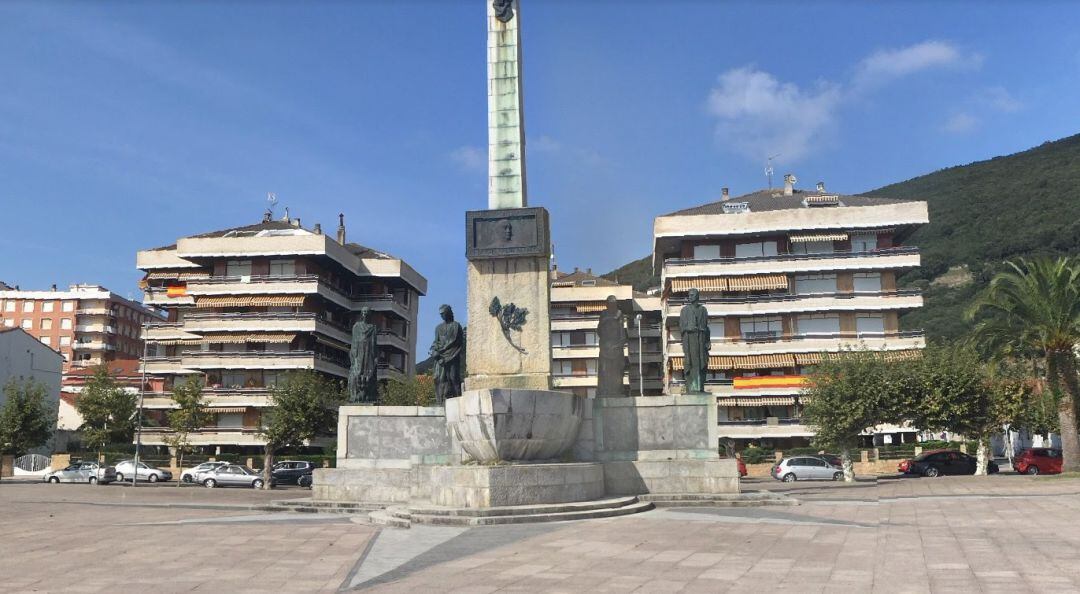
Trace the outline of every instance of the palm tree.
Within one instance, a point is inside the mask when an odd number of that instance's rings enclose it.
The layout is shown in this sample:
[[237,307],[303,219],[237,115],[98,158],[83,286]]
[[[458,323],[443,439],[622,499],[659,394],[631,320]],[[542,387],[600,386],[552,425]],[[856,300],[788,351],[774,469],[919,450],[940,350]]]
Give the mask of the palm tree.
[[1020,260],[1006,263],[1010,269],[995,276],[987,289],[968,312],[968,318],[978,318],[974,334],[984,345],[1005,356],[1014,357],[1037,357],[1043,358],[1047,384],[1057,403],[1062,445],[1064,471],[1080,471],[1080,439],[1077,422],[1077,404],[1080,400],[1076,348],[1080,341],[1080,259],[1062,257],[1057,259]]

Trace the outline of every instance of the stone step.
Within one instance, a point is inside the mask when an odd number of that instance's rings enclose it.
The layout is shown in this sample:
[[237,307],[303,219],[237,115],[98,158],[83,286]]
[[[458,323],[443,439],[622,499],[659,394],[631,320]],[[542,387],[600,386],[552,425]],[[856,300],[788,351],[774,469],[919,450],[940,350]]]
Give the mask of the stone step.
[[653,503],[658,507],[741,507],[766,506],[791,506],[800,505],[800,501],[784,494],[765,491],[757,491],[734,494],[677,493],[671,494],[647,494],[639,496],[639,499]]
[[364,514],[384,508],[386,504],[328,501],[295,500],[291,501],[278,501],[262,509],[266,511],[286,511],[306,513],[330,513],[353,514]]
[[447,516],[480,517],[546,514],[586,511],[621,507],[635,503],[639,501],[638,497],[631,496],[589,501],[554,504],[543,504],[481,508],[453,508],[437,506],[411,505],[408,509],[410,513],[428,516]]
[[613,517],[628,515],[650,510],[654,507],[651,502],[635,501],[626,505],[551,513],[481,516],[411,514],[411,522],[421,524],[469,526],[567,521]]
[[389,508],[370,512],[367,517],[370,523],[376,525],[407,529],[411,527],[411,523],[410,519],[397,516],[392,510],[394,508]]

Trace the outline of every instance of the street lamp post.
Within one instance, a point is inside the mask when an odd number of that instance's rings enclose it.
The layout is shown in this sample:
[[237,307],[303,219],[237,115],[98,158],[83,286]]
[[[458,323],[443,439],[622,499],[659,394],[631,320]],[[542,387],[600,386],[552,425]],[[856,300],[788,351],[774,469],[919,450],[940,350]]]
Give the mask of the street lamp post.
[[641,325],[642,321],[642,314],[638,313],[635,317],[635,321],[637,330],[639,346],[638,352],[639,372],[639,395],[644,398],[643,377],[643,348],[642,329]]

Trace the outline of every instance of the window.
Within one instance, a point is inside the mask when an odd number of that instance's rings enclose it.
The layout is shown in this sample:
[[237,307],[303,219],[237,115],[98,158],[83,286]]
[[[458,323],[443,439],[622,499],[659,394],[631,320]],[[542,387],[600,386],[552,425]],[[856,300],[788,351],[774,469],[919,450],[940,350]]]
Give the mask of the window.
[[770,256],[775,256],[778,254],[777,241],[765,241],[761,242],[745,243],[736,245],[735,256],[739,258]]
[[720,245],[710,244],[712,245],[695,245],[693,249],[693,258],[701,260],[706,259],[720,259]]
[[13,327],[14,325],[14,319],[10,318],[5,318],[3,321],[3,325],[6,327]]
[[882,288],[881,277],[880,273],[854,273],[854,292],[871,292],[876,293],[880,292]]
[[60,321],[60,328],[66,330],[70,330],[72,327],[72,322],[71,318],[62,318]]
[[62,304],[62,312],[73,312],[75,309],[75,302],[71,301],[63,301]]
[[552,362],[552,374],[558,376],[567,376],[572,375],[573,371],[571,361],[567,360],[556,360]]
[[23,301],[23,307],[22,311],[25,313],[29,313],[34,311],[34,301]]
[[834,243],[831,241],[815,241],[813,242],[798,242],[792,243],[792,253],[799,254],[823,254],[834,253]]
[[725,335],[724,319],[718,319],[716,320],[709,320],[708,324],[710,332],[710,336],[712,341],[722,340]]
[[851,246],[851,252],[865,252],[872,251],[877,249],[877,234],[858,234],[850,236]]
[[565,347],[570,345],[570,333],[562,332],[552,332],[552,346],[557,347]]
[[51,330],[53,326],[53,320],[50,318],[42,318],[40,321],[40,329],[45,330]]
[[756,317],[744,318],[740,320],[740,329],[743,338],[759,338],[778,337],[782,332],[782,321],[780,316],[769,316],[767,317]]
[[883,314],[877,313],[858,313],[856,316],[856,333],[860,336],[867,334],[884,334],[884,318]]
[[269,276],[293,276],[295,273],[295,261],[290,259],[281,259],[277,260],[270,260]]
[[839,314],[818,313],[820,314],[802,314],[797,317],[797,334],[801,336],[814,335],[836,334],[840,332],[840,325]]
[[51,346],[51,337],[45,336],[44,336],[40,338],[40,341],[45,345]]
[[53,312],[55,303],[51,301],[46,301],[48,302],[43,302],[42,307],[42,311],[47,313],[49,312]]
[[587,359],[586,362],[586,375],[597,375],[597,359]]
[[228,260],[226,267],[226,275],[230,277],[239,276],[250,276],[252,264],[250,260]]
[[9,312],[14,312],[16,309],[16,305],[15,301],[11,300],[9,300],[5,303],[4,310],[4,311]]
[[30,319],[23,319],[21,323],[21,327],[26,330],[28,330],[32,329],[32,320]]
[[59,342],[60,346],[70,346],[71,342],[71,337],[67,336],[62,336],[59,338]]
[[837,292],[837,279],[836,274],[810,274],[808,275],[797,275],[795,278],[795,284],[796,294],[804,295],[811,294],[831,294]]

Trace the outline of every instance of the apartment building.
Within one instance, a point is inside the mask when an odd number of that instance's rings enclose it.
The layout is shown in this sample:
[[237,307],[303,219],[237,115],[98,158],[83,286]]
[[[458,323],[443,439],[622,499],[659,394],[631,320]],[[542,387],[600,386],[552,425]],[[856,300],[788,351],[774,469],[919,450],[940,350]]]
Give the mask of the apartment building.
[[[304,229],[299,219],[271,220],[267,215],[261,223],[181,238],[173,245],[137,252],[137,267],[144,271],[145,302],[166,310],[168,321],[152,325],[146,333],[151,355],[142,363],[147,372],[165,377],[159,392],[147,396],[146,408],[160,416],[174,406],[169,393],[176,384],[192,374],[204,377],[207,400],[215,421],[192,438],[194,443],[233,453],[253,453],[264,444],[257,434],[262,412],[268,407],[269,389],[289,370],[312,369],[344,382],[348,376],[351,327],[363,307],[370,310],[369,322],[378,326],[378,376],[382,381],[411,375],[415,372],[418,301],[426,292],[427,280],[399,258],[346,240],[343,215],[335,238],[324,235],[320,225]],[[164,445],[165,429],[152,429],[143,433],[144,444]]]
[[858,348],[882,351],[886,357],[912,357],[925,345],[922,331],[899,329],[898,318],[902,312],[923,306],[919,291],[897,288],[897,275],[919,265],[919,249],[902,244],[918,226],[928,222],[926,202],[827,193],[821,183],[816,191],[796,190],[789,176],[783,189],[759,191],[732,199],[725,188],[719,201],[657,217],[654,224],[654,269],[662,279],[665,383],[673,394],[683,389],[683,358],[677,319],[691,288],[697,288],[710,319],[711,343],[706,390],[718,396],[721,439],[740,449],[749,444],[783,448],[806,445],[813,432],[802,422],[800,394],[809,367],[820,360],[822,353]]
[[573,272],[552,271],[551,298],[552,383],[554,388],[572,392],[578,396],[593,397],[597,396],[599,345],[598,328],[600,312],[606,309],[607,296],[613,295],[618,299],[620,309],[627,317],[628,344],[626,351],[628,358],[628,371],[625,382],[628,395],[656,395],[663,392],[662,349],[660,334],[661,311],[659,298],[636,294],[630,285],[622,285],[592,274],[591,268],[584,271],[575,268]]
[[65,291],[58,290],[55,285],[49,290],[21,290],[9,287],[0,290],[0,324],[4,327],[19,327],[63,356],[65,374],[75,367],[90,367],[106,362],[125,359],[136,360],[142,355],[141,324],[163,318],[160,314],[138,303],[122,297],[101,286],[88,284],[73,284]]
[[[17,326],[0,326],[0,409],[6,404],[7,396],[3,389],[10,381],[32,381],[44,386],[47,398],[46,405],[54,418],[59,408],[60,390],[63,362],[61,355],[55,350],[43,344],[39,338]],[[31,453],[47,454],[52,452],[57,443],[56,436],[52,437],[47,445],[34,449]]]

